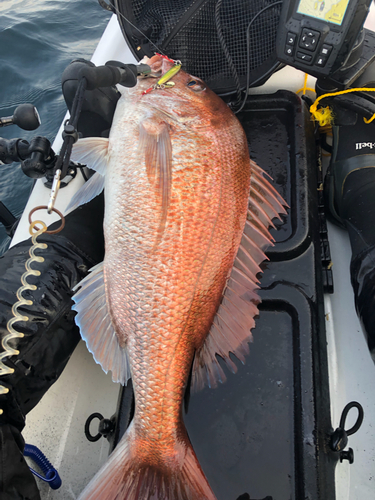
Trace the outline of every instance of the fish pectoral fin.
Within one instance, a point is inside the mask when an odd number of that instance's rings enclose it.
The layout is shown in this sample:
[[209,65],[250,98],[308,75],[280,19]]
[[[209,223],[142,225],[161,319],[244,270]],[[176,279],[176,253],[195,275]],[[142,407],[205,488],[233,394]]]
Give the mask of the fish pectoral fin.
[[90,168],[101,174],[103,176],[105,175],[108,158],[108,153],[109,139],[98,137],[90,137],[86,138],[80,139],[73,145],[71,160],[85,164]]
[[103,190],[105,181],[104,177],[100,174],[96,172],[79,190],[75,193],[70,202],[65,210],[65,215],[80,206],[91,201],[95,197],[99,195]]
[[75,319],[76,324],[79,326],[81,335],[89,350],[93,355],[96,362],[101,365],[106,374],[110,370],[112,373],[112,380],[126,385],[127,381],[131,377],[130,366],[126,347],[121,347],[113,325],[110,316],[106,298],[103,274],[103,262],[91,268],[90,273],[72,290],[76,292],[72,299],[75,303],[72,308],[77,312]]
[[225,287],[221,303],[218,309],[207,338],[201,348],[197,351],[193,365],[192,380],[192,391],[201,390],[206,384],[210,387],[216,387],[218,382],[224,382],[227,378],[216,356],[219,355],[234,374],[237,370],[237,366],[230,357],[230,353],[234,354],[244,365],[245,357],[249,352],[248,343],[252,341],[251,329],[255,326],[255,317],[259,312],[257,307],[261,300],[257,293],[259,281],[256,276],[261,272],[260,264],[268,258],[264,252],[269,246],[273,245],[273,238],[269,231],[273,218],[285,213],[286,203],[266,178],[263,171],[255,163],[251,161],[251,188],[249,196],[248,215],[241,241],[230,276]]
[[168,210],[170,202],[172,182],[172,145],[170,135],[170,127],[166,122],[150,118],[141,122],[140,127],[139,150],[141,154],[144,154],[146,170],[149,182],[155,192],[157,203],[160,203],[160,222],[158,232],[158,239],[160,239],[164,231],[166,223]]

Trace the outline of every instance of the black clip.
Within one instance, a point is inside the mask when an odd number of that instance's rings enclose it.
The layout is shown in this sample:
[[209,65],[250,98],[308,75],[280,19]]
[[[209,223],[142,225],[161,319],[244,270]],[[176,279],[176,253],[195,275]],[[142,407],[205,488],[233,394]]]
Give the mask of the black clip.
[[[111,419],[107,419],[103,417],[100,413],[92,413],[86,421],[84,430],[86,438],[91,442],[95,442],[99,440],[103,436],[107,438],[114,430],[115,426],[115,418],[111,416]],[[96,418],[98,418],[100,422],[99,423],[98,432],[94,437],[90,432],[90,423]]]
[[[354,453],[351,447],[346,452],[344,450],[348,443],[348,437],[358,431],[362,424],[364,416],[364,411],[362,406],[357,402],[352,402],[347,404],[342,412],[340,420],[339,426],[332,434],[330,438],[330,447],[332,451],[340,453],[340,463],[344,460],[348,460],[351,465],[354,461]],[[345,430],[345,424],[347,416],[350,410],[354,407],[358,409],[358,415],[356,423],[349,430]]]
[[66,120],[64,124],[64,130],[62,133],[62,137],[64,141],[67,136],[74,138],[73,139],[73,143],[77,142],[79,135],[78,137],[78,132],[74,126],[68,123],[68,120]]

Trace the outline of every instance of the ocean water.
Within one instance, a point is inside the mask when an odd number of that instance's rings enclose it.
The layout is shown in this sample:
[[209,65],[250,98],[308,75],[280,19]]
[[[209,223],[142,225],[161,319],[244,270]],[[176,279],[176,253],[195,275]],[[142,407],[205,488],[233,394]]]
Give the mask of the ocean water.
[[[61,75],[67,65],[76,58],[90,59],[111,15],[108,11],[102,9],[96,0],[0,0],[0,117],[11,116],[18,104],[31,103],[37,107],[42,123],[36,131],[25,131],[14,125],[0,128],[0,137],[8,139],[21,137],[29,141],[33,136],[45,136],[52,142],[56,135],[66,111],[66,107],[61,91]],[[0,199],[16,217],[21,215],[33,185],[34,181],[23,174],[20,164],[0,165]],[[10,240],[7,236],[4,227],[0,223],[0,255],[7,249]]]

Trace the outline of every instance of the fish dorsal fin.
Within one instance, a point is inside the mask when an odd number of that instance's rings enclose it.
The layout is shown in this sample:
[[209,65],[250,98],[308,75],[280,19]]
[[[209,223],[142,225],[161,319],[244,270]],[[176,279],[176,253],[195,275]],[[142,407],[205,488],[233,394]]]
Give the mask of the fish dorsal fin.
[[94,170],[103,176],[105,175],[108,159],[109,138],[93,137],[86,138],[80,139],[73,145],[71,160],[85,164],[90,168]]
[[101,365],[106,374],[110,370],[112,373],[112,381],[126,384],[131,375],[129,362],[126,347],[121,347],[111,320],[106,299],[104,279],[103,276],[103,263],[101,263],[91,269],[89,274],[72,290],[76,292],[73,298],[74,303],[73,308],[77,313],[75,320],[80,329],[81,336],[86,343],[89,350],[93,355],[96,362]]
[[157,243],[162,238],[166,223],[171,194],[172,178],[172,146],[169,129],[169,125],[163,121],[151,119],[146,119],[140,125],[139,151],[144,154],[147,176],[149,181],[156,195],[156,199],[160,205],[160,221],[158,230]]
[[206,384],[210,387],[216,387],[218,382],[223,382],[227,379],[216,355],[221,357],[232,372],[236,372],[237,368],[230,356],[232,352],[243,364],[249,351],[248,343],[252,340],[251,330],[255,325],[255,317],[259,312],[257,307],[261,300],[257,293],[258,283],[257,274],[261,272],[260,265],[267,258],[264,252],[274,242],[268,228],[273,225],[270,219],[286,213],[283,205],[287,205],[268,180],[264,177],[264,173],[255,163],[251,161],[251,188],[249,198],[248,216],[241,241],[230,276],[226,284],[221,302],[208,335],[202,347],[197,351],[194,362],[192,376],[192,391],[201,390]]

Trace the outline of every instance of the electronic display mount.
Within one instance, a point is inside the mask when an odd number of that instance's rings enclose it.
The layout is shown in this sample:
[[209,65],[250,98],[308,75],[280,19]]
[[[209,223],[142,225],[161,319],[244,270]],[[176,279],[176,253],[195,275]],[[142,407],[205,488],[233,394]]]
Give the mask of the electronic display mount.
[[280,61],[317,77],[327,79],[334,85],[340,88],[348,87],[353,80],[358,77],[375,57],[375,33],[363,28],[363,24],[367,16],[371,0],[285,0],[283,4],[277,38],[277,56]]

